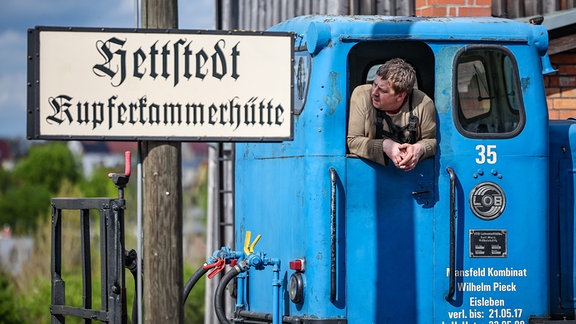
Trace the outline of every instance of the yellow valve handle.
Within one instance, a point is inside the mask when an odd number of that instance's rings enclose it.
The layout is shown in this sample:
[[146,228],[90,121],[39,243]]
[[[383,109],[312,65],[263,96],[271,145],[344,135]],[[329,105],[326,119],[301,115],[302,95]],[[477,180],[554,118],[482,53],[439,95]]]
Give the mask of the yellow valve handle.
[[245,237],[244,248],[244,253],[247,255],[253,254],[255,246],[261,237],[260,233],[258,236],[257,234],[257,236],[252,244],[250,244],[251,236],[251,231],[246,231]]

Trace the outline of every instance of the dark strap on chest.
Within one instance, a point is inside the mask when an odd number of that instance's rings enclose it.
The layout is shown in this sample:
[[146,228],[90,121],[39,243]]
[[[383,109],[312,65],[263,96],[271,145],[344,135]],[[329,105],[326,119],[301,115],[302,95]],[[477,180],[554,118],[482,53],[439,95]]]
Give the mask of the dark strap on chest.
[[[417,139],[417,129],[419,121],[418,117],[413,114],[412,95],[411,93],[409,96],[409,111],[410,115],[408,124],[402,127],[397,125],[393,123],[390,117],[387,113],[383,111],[377,110],[376,123],[376,138],[388,138],[395,141],[399,143],[408,143],[412,144],[416,143]],[[385,131],[383,128],[383,121],[386,121],[389,131]],[[405,136],[405,130],[408,130],[408,136]]]

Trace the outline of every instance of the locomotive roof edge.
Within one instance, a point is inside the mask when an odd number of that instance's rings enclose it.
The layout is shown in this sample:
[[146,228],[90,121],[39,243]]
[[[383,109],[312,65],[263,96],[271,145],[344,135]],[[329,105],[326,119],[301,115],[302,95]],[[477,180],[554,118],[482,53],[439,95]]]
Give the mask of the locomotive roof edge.
[[356,15],[352,16],[334,15],[306,15],[288,19],[273,26],[267,31],[288,31],[297,34],[302,43],[322,41],[323,38],[335,38],[341,41],[372,40],[394,39],[399,40],[403,39],[445,41],[461,41],[504,42],[527,43],[536,47],[541,56],[545,55],[548,48],[548,32],[545,26],[532,24],[525,22],[506,18],[492,17],[425,17],[403,16],[374,16]]

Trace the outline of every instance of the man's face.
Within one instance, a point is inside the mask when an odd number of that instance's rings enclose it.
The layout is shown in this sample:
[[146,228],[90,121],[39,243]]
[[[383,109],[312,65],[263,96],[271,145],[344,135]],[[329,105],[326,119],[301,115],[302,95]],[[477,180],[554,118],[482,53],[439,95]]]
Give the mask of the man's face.
[[396,93],[392,87],[392,85],[390,81],[382,79],[380,76],[377,76],[373,82],[372,86],[371,97],[373,106],[377,109],[380,110],[391,112],[397,111],[403,104],[406,93]]

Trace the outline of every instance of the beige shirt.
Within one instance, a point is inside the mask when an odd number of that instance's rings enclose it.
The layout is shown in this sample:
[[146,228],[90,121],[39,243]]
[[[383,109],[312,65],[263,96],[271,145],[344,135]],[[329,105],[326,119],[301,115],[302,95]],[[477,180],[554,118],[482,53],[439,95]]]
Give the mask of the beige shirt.
[[[384,139],[375,139],[376,129],[376,116],[377,110],[373,107],[371,99],[372,84],[365,84],[355,88],[351,96],[350,103],[347,142],[349,152],[363,158],[366,158],[381,164],[386,164],[387,158],[382,148],[382,143]],[[425,151],[420,160],[433,156],[436,151],[436,117],[434,103],[424,92],[414,89],[412,96],[413,115],[418,117],[417,136],[417,143],[424,145]],[[402,127],[408,124],[410,116],[408,99],[397,114],[388,114],[391,118],[393,124]],[[389,132],[387,123],[383,121],[383,128]]]

